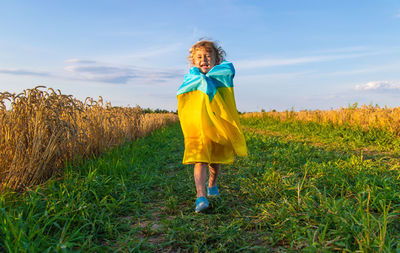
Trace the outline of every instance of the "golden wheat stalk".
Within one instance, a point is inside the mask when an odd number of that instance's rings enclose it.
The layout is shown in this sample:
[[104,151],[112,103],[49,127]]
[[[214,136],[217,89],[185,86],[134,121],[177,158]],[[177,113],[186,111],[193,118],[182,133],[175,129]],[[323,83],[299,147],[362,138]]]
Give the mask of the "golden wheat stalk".
[[286,111],[282,112],[272,111],[268,112],[246,113],[241,117],[263,117],[265,116],[274,118],[283,121],[294,120],[310,122],[315,122],[323,124],[344,125],[352,127],[360,127],[364,130],[375,129],[379,129],[391,132],[400,137],[400,107],[390,108],[386,107],[382,108],[378,106],[364,105],[360,107],[356,106],[345,108],[340,108],[336,110],[313,110],[315,111],[305,110],[296,112],[294,111]]
[[[21,190],[43,182],[50,177],[62,170],[66,161],[72,161],[77,157],[87,157],[102,152],[107,148],[141,137],[156,129],[178,120],[177,116],[173,114],[163,114],[151,115],[143,114],[140,107],[112,107],[110,103],[104,103],[101,97],[96,101],[89,97],[83,102],[78,100],[69,95],[62,94],[60,90],[55,91],[50,88],[46,90],[44,86],[38,86],[32,89],[28,89],[19,94],[14,94],[6,92],[0,93],[0,189],[9,188],[15,190]],[[6,109],[6,100],[10,105],[10,109]]]

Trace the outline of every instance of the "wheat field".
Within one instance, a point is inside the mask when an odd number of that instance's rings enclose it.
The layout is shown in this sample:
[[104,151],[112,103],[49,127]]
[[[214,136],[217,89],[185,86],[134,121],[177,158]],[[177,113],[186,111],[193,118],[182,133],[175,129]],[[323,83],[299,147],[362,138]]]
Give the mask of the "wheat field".
[[170,123],[178,121],[178,116],[172,113],[160,114],[144,114],[139,106],[135,107],[114,107],[109,103],[104,103],[101,97],[96,101],[91,98],[81,101],[73,97],[43,86],[38,86],[32,89],[28,89],[19,94],[4,92],[0,93],[0,189],[23,190],[43,182],[52,176],[62,171],[66,162],[99,154],[106,149],[146,135],[155,129],[162,127]]
[[296,120],[294,121],[314,122],[322,124],[330,124],[339,126],[343,126],[343,125],[355,128],[360,128],[365,131],[373,129],[385,130],[395,134],[396,136],[400,136],[400,107],[389,108],[387,107],[382,108],[378,106],[365,105],[359,106],[355,104],[346,108],[333,109],[329,110],[315,110],[289,111],[277,112],[279,111],[259,112],[242,114],[244,118],[259,117],[269,117],[283,121],[289,121]]

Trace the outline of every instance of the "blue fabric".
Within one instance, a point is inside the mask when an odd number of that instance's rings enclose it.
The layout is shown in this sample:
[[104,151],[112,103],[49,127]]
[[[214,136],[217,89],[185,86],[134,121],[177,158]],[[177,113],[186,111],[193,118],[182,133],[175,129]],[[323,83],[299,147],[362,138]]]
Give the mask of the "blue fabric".
[[203,197],[199,197],[199,199],[198,197],[195,203],[196,204],[195,211],[196,212],[200,212],[206,210],[209,206],[209,200],[208,202],[207,198]]
[[219,196],[219,194],[218,187],[216,186],[212,187],[207,187],[207,196]]
[[189,74],[185,75],[183,83],[177,91],[177,95],[183,94],[192,91],[199,90],[203,92],[208,95],[210,102],[211,102],[216,93],[218,88],[223,87],[233,87],[233,79],[235,74],[235,70],[233,64],[227,61],[224,61],[220,64],[215,66],[206,74],[201,73],[197,67],[193,67],[190,69]]

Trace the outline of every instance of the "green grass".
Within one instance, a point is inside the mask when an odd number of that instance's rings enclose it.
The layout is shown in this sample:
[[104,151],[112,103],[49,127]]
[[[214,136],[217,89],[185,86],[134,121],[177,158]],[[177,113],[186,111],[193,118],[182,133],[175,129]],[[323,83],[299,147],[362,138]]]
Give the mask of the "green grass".
[[336,126],[332,124],[321,124],[314,122],[305,122],[293,120],[283,121],[269,117],[255,117],[251,118],[243,119],[244,126],[268,131],[276,132],[284,135],[297,136],[297,140],[309,140],[313,142],[321,142],[330,146],[334,146],[345,151],[363,148],[382,152],[389,151],[398,155],[400,155],[400,138],[393,133],[384,130],[378,129],[363,130],[358,127],[342,125],[343,126]]
[[[192,166],[185,166],[181,164],[184,147],[182,134],[178,123],[157,131],[147,137],[111,150],[99,157],[77,165],[70,165],[62,180],[51,180],[46,184],[23,194],[3,193],[0,197],[0,251],[19,252],[152,252],[156,251],[227,252],[303,251],[307,252],[324,251],[380,251],[387,252],[400,251],[400,177],[398,160],[394,156],[371,153],[367,158],[352,150],[365,147],[376,147],[373,142],[351,132],[356,130],[296,123],[294,129],[285,124],[262,121],[242,120],[245,126],[254,130],[270,130],[281,134],[272,136],[256,131],[247,130],[245,134],[249,150],[249,157],[237,159],[233,165],[223,166],[219,180],[220,198],[211,199],[212,208],[205,214],[194,214],[195,191]],[[397,150],[396,141],[391,141],[391,149],[375,148],[386,152]],[[334,137],[341,133],[349,139],[344,147],[341,139]],[[383,143],[386,134],[378,135],[376,143]],[[286,139],[288,132],[297,138]]]

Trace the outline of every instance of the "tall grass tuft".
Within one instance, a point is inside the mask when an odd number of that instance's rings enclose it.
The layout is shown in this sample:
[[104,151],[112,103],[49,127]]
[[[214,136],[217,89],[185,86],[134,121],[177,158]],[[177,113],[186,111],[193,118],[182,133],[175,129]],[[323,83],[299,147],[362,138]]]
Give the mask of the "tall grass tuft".
[[[139,106],[133,108],[129,107],[112,107],[110,103],[104,103],[101,97],[97,101],[89,98],[82,102],[70,95],[64,95],[59,90],[55,91],[50,88],[46,90],[44,86],[38,86],[32,89],[28,89],[19,94],[13,94],[6,92],[0,93],[0,189],[8,188],[14,190],[22,190],[41,183],[62,170],[66,162],[79,158],[84,158],[98,154],[106,149],[143,136],[154,130],[167,124],[178,120],[175,114],[156,114],[152,115],[144,114]],[[10,103],[10,109],[6,108],[6,103]]]
[[356,104],[345,108],[326,110],[317,110],[313,111],[309,110],[295,111],[288,111],[280,112],[276,111],[247,113],[242,116],[246,118],[255,117],[269,117],[283,121],[299,121],[314,122],[322,124],[330,124],[342,126],[343,125],[351,127],[360,128],[364,130],[378,129],[387,131],[393,133],[397,136],[400,136],[400,107],[390,108],[386,107],[382,108],[378,106],[367,105],[363,105],[360,107]]

